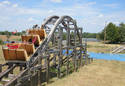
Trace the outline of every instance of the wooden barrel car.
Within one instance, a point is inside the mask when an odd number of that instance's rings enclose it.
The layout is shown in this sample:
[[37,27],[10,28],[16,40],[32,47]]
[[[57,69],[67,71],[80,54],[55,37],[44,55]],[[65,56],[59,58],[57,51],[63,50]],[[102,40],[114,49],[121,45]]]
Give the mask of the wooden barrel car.
[[35,47],[37,48],[44,39],[46,36],[45,30],[43,29],[32,29],[28,30],[28,35],[24,35],[20,37],[22,38],[22,43],[9,43],[5,45],[7,46],[2,48],[4,57],[6,61],[28,61],[30,57],[35,51]]

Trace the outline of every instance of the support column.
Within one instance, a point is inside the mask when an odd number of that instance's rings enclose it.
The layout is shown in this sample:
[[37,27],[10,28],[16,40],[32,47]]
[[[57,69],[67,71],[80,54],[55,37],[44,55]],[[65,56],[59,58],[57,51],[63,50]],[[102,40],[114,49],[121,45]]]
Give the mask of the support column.
[[83,57],[82,52],[83,52],[82,49],[82,28],[80,28],[80,66],[84,65],[83,64],[83,60],[82,62]]
[[62,58],[63,58],[62,55],[62,36],[63,30],[60,26],[59,28],[58,41],[59,54],[58,55],[58,74],[57,75],[59,79],[61,76],[60,74],[61,70]]
[[77,57],[76,44],[76,34],[77,36],[76,32],[77,26],[76,25],[76,21],[74,20],[75,27],[74,36],[74,42],[75,46],[74,47],[74,71],[77,71],[77,61],[76,57]]
[[50,67],[49,62],[50,62],[49,59],[50,56],[47,54],[46,61],[46,80],[48,84],[49,82],[49,77],[50,79],[49,73],[50,75],[49,70]]
[[70,60],[69,53],[70,41],[70,32],[69,23],[68,21],[67,30],[67,39],[66,37],[67,41],[67,48],[66,52],[67,56],[67,62],[66,73],[68,76],[69,72],[69,58]]
[[39,58],[38,63],[40,67],[38,70],[38,86],[41,86],[42,82],[41,84],[42,80],[41,82],[42,78],[42,70],[41,72],[42,66],[42,57],[40,55]]
[[89,64],[88,63],[88,59],[87,52],[87,42],[85,40],[85,52],[84,50],[85,54],[85,65]]
[[0,64],[0,74],[2,71],[2,64]]

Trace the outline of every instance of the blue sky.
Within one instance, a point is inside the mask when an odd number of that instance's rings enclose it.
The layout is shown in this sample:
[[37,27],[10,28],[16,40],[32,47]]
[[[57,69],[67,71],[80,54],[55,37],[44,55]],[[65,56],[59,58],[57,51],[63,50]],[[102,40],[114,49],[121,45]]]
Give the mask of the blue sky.
[[56,15],[60,16],[64,15],[68,15],[74,17],[72,18],[76,19],[79,26],[82,27],[84,32],[90,32],[92,33],[99,32],[104,28],[105,24],[105,22],[110,23],[108,22],[112,22],[118,25],[119,23],[124,22],[125,24],[125,4],[124,6],[125,0],[0,0],[0,31],[9,30],[9,31],[13,31],[16,29],[19,31],[25,30],[31,27],[32,27],[33,24],[39,24],[39,27],[42,23],[43,19],[49,16]]

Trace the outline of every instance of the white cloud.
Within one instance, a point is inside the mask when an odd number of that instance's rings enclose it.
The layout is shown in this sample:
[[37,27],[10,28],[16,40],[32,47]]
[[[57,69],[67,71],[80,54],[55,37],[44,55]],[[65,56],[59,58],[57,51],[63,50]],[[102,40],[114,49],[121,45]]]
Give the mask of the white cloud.
[[0,3],[8,5],[12,4],[8,1],[4,1]]
[[61,0],[49,0],[52,2],[57,3],[61,3],[63,1]]
[[[75,19],[76,19],[78,23],[77,23],[78,25],[83,27],[84,29],[84,31],[91,32],[98,32],[102,30],[105,24],[105,21],[112,22],[125,22],[125,15],[124,17],[125,12],[118,12],[106,13],[102,13],[102,9],[100,8],[96,8],[92,6],[96,4],[96,2],[89,2],[87,3],[78,3],[74,5],[67,6],[61,7],[50,7],[48,6],[42,9],[43,8],[29,8],[23,7],[23,8],[15,4],[9,4],[12,6],[6,6],[0,7],[0,11],[3,11],[0,14],[0,19],[3,19],[1,20],[0,21],[0,28],[7,28],[8,30],[12,28],[16,28],[17,26],[17,29],[24,30],[27,28],[32,27],[33,24],[41,24],[41,21],[43,21],[43,19],[49,16],[55,15],[59,15],[59,16],[63,15],[67,15],[71,16]],[[7,24],[9,25],[6,25]]]
[[122,22],[116,21],[112,23],[114,23],[114,24],[118,25]]
[[119,4],[115,3],[111,3],[113,4],[104,4],[104,6],[111,8],[118,8],[119,6]]
[[34,21],[34,19],[35,18],[31,17],[27,20],[30,22]]
[[18,7],[18,4],[13,4],[12,7],[16,7],[14,8]]
[[4,6],[12,4],[8,1],[2,1],[1,3],[0,1],[0,6]]
[[91,24],[98,24],[95,22],[91,22]]
[[53,13],[55,11],[53,10],[49,10],[48,13]]
[[18,4],[14,4],[9,1],[2,1],[1,3],[0,1],[0,6],[3,7],[7,7],[8,8],[12,6],[13,7],[18,7]]
[[87,5],[95,5],[97,3],[95,2],[88,2]]
[[4,4],[0,3],[0,7]]
[[98,17],[101,18],[105,16],[103,14],[99,14]]

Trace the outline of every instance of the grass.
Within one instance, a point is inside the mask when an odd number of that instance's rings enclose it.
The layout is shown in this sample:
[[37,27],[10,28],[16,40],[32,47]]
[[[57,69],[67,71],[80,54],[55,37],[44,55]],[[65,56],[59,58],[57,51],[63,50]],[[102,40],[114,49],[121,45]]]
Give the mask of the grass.
[[[19,36],[12,36],[8,39],[11,41],[18,41],[22,38]],[[0,35],[0,39],[3,41],[6,41],[7,39],[6,35]]]
[[[87,65],[84,66],[79,69],[78,72],[74,72],[68,76],[64,77],[60,79],[54,78],[49,81],[53,83],[47,84],[47,86],[125,86],[125,62],[115,61],[99,60],[94,60],[91,64]],[[103,44],[99,42],[88,42],[88,51],[95,52],[110,52],[110,49],[114,48],[118,46],[119,46],[121,45],[113,44],[115,45],[109,44]],[[1,48],[2,48],[0,45],[0,64],[5,62],[3,56]]]
[[97,52],[110,53],[113,49],[114,48],[115,48],[121,45],[119,44],[104,44],[101,42],[87,42],[87,50],[90,52],[95,52],[99,53]]
[[2,49],[2,45],[0,45],[0,64],[5,63],[5,61],[3,55]]
[[[94,60],[92,64],[86,65],[81,68],[80,68],[78,72],[74,72],[68,76],[61,79],[54,79],[50,81],[54,83],[48,84],[46,85],[48,86],[124,86],[125,84],[125,62],[116,61],[100,60]],[[88,42],[88,44],[87,48],[89,52],[101,52],[108,53],[114,48],[120,46],[120,44],[104,44],[100,42]]]
[[125,62],[114,61],[100,60],[94,60],[94,62],[88,65],[83,67],[77,72],[75,72],[66,77],[65,77],[61,79],[56,80],[52,83],[47,85],[48,86],[124,86],[125,84],[124,79],[125,81]]

